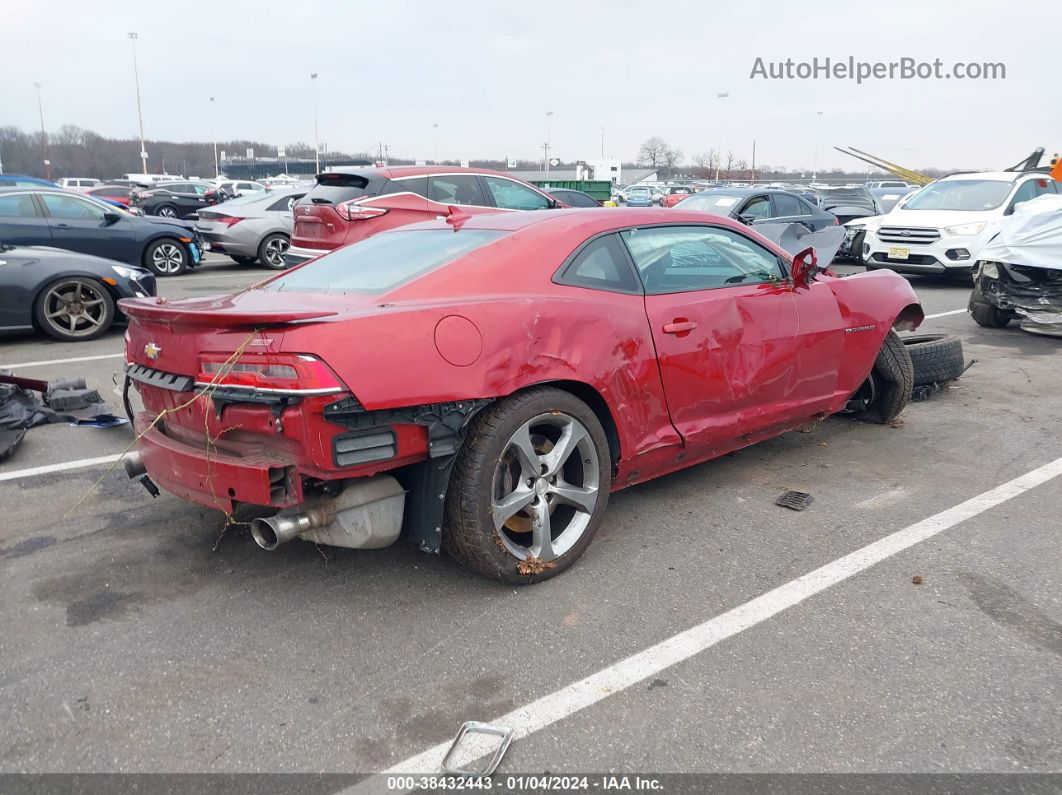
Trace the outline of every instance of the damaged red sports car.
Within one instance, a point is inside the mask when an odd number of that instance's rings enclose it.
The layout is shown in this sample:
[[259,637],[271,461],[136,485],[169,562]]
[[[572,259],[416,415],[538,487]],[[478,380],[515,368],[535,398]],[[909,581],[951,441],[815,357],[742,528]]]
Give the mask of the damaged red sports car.
[[887,270],[840,278],[819,269],[810,250],[793,257],[742,224],[706,213],[653,209],[573,209],[547,212],[462,216],[395,229],[347,246],[234,295],[173,301],[141,299],[120,302],[128,317],[126,387],[138,390],[145,407],[135,414],[139,449],[125,462],[132,476],[150,479],[177,496],[239,516],[253,514],[252,535],[267,550],[297,537],[340,546],[375,549],[404,537],[429,552],[443,550],[481,574],[515,583],[542,579],[564,570],[585,551],[603,518],[610,492],[678,470],[845,410],[886,422],[902,411],[912,388],[911,362],[894,329],[915,329],[924,316],[908,281]]

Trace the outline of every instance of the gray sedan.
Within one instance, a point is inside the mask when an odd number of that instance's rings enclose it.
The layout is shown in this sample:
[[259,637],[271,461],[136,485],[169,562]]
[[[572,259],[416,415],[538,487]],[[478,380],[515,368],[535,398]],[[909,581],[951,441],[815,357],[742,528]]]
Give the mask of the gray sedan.
[[285,268],[284,253],[288,249],[293,222],[292,206],[307,192],[304,188],[253,193],[236,198],[199,212],[196,228],[213,251],[226,254],[239,264],[251,264],[257,261],[267,268],[280,270]]

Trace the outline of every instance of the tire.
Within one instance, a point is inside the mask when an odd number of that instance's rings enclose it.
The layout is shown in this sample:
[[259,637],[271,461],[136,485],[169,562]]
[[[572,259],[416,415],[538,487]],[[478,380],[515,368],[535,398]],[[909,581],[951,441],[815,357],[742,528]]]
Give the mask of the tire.
[[[587,549],[606,511],[611,481],[611,456],[604,430],[591,408],[568,392],[548,387],[537,387],[501,400],[480,412],[470,424],[465,442],[457,456],[446,497],[443,547],[458,563],[483,576],[513,584],[524,584],[548,579],[567,569]],[[574,437],[578,439],[559,466],[549,459],[555,442]],[[583,504],[582,508],[558,495],[562,489]],[[551,531],[548,537],[542,532],[543,518],[549,521]]]
[[914,387],[914,369],[908,348],[894,330],[890,330],[878,354],[870,376],[859,391],[869,390],[868,403],[859,415],[863,419],[874,422],[883,423],[892,422],[906,407]]
[[179,241],[167,237],[151,242],[146,248],[142,257],[143,265],[157,276],[166,277],[179,275],[187,270],[189,258],[188,252]]
[[277,270],[285,270],[288,266],[283,257],[289,246],[289,236],[279,233],[267,235],[261,242],[258,249],[258,261],[268,269]]
[[956,379],[964,372],[965,364],[962,343],[957,337],[945,335],[913,335],[902,338],[912,361],[914,372],[914,386],[930,385]]
[[165,204],[156,208],[155,215],[159,217],[171,218],[175,219],[179,218],[179,213],[176,207],[172,205]]
[[97,338],[109,329],[115,317],[115,301],[106,286],[97,280],[83,277],[68,277],[52,282],[39,293],[34,303],[34,318],[39,328],[53,338],[64,341],[85,341]]
[[[855,233],[850,244],[850,250],[849,255],[851,260],[858,265],[865,265],[862,250],[866,233],[865,229]],[[868,267],[868,270],[872,268]]]
[[257,261],[257,257],[253,256],[235,255],[230,255],[230,259],[236,263],[242,265],[249,265],[254,263]]
[[987,303],[975,301],[971,299],[968,308],[974,320],[979,326],[987,328],[1002,328],[1007,326],[1011,319],[1010,314]]

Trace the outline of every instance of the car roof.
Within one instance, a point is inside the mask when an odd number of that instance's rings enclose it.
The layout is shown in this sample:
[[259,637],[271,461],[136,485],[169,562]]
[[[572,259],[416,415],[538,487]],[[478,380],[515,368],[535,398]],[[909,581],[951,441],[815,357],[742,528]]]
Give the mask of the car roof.
[[764,193],[784,192],[788,193],[792,192],[784,188],[772,187],[736,187],[732,188],[720,187],[714,187],[699,191],[696,195],[706,194],[727,195],[748,195]]
[[1042,172],[1005,172],[961,172],[952,174],[942,177],[937,181],[947,181],[969,179],[973,178],[983,180],[1005,181],[1011,182],[1022,176],[1038,176],[1042,178],[1046,175]]
[[484,168],[441,166],[413,166],[373,167],[367,166],[365,167],[338,167],[327,173],[361,174],[366,176],[376,175],[388,178],[450,174],[478,174],[507,177],[517,179],[511,175],[501,172]]
[[[471,216],[459,227],[458,232],[463,228],[515,232],[535,225],[544,231],[552,227],[562,228],[578,226],[589,234],[632,226],[686,223],[712,223],[747,232],[748,227],[725,217],[698,211],[687,211],[671,208],[597,208],[569,208],[553,210],[518,211],[476,214]],[[396,230],[453,228],[444,220],[433,220],[403,227]]]

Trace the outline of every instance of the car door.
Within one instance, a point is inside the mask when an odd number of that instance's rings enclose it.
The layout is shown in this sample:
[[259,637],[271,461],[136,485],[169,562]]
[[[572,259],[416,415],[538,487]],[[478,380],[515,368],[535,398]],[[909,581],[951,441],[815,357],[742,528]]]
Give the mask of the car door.
[[0,194],[0,242],[16,245],[52,245],[52,233],[48,223],[30,191]]
[[759,194],[750,197],[739,205],[739,209],[735,215],[747,224],[753,225],[757,223],[769,222],[773,211],[769,195],[765,194]]
[[771,221],[777,223],[800,223],[811,231],[819,231],[831,223],[829,219],[825,213],[819,214],[814,213],[809,205],[801,199],[788,193],[779,192],[771,194],[772,208],[772,216]]
[[203,187],[201,194],[194,183],[180,183],[170,187],[173,194],[173,201],[178,208],[179,216],[184,218],[206,207],[208,203],[205,194],[207,188]]
[[844,339],[838,305],[828,285],[813,283],[812,289],[794,290],[785,260],[755,241],[731,229],[709,225],[668,225],[627,230],[621,233],[646,291],[645,305],[657,351],[661,376],[673,424],[689,445],[718,454],[754,441],[755,434],[791,425],[824,409],[836,399],[837,375]]
[[39,194],[51,230],[52,244],[59,248],[130,262],[136,262],[136,245],[135,234],[128,218],[121,216],[117,211],[111,212],[98,203],[81,197],[57,193],[44,192]]
[[292,209],[295,203],[302,198],[305,194],[299,193],[280,198],[268,205],[267,210],[287,232],[290,236],[293,226],[293,213]]
[[473,214],[497,211],[486,195],[485,188],[476,174],[438,174],[430,176],[428,181],[427,210],[432,216],[447,216],[450,206],[459,206],[463,211]]
[[[36,266],[40,258],[32,248],[17,247],[9,250],[0,249],[0,331],[10,332],[17,331],[29,331],[33,329],[32,316],[34,297],[42,277],[41,269]],[[3,204],[3,197],[0,197],[0,208]]]

